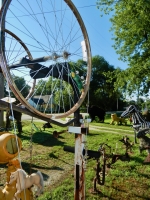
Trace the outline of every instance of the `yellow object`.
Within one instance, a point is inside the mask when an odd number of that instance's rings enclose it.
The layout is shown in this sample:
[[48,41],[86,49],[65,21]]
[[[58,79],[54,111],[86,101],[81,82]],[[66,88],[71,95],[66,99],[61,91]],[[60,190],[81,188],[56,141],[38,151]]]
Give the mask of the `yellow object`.
[[18,155],[18,149],[20,152],[22,145],[20,138],[16,137],[14,134],[7,132],[2,132],[4,133],[0,133],[0,164],[2,164],[7,163]]
[[74,78],[76,74],[73,72],[71,72],[71,76]]
[[[10,184],[7,183],[10,181],[10,176],[11,172],[13,172],[17,170],[19,168],[21,168],[19,161],[16,159],[17,160],[12,160],[8,163],[7,176],[7,180],[5,188],[3,189],[4,190],[0,189],[0,200],[16,200],[16,197],[15,199],[14,195],[16,192],[17,191],[16,186],[16,180],[14,183]],[[24,190],[26,191],[22,191],[18,196],[21,200],[33,200],[33,194],[31,189],[29,188],[27,189]]]
[[111,115],[111,119],[112,119],[110,123],[110,124],[114,124],[114,122],[116,122],[115,125],[120,125],[118,124],[122,125],[123,122],[126,126],[127,124],[127,120],[126,122],[125,118],[117,117],[117,115],[118,114],[114,113],[112,114]]
[[71,72],[70,74],[71,76],[75,81],[77,85],[80,92],[82,92],[84,88],[83,89],[83,84],[79,75],[74,72]]

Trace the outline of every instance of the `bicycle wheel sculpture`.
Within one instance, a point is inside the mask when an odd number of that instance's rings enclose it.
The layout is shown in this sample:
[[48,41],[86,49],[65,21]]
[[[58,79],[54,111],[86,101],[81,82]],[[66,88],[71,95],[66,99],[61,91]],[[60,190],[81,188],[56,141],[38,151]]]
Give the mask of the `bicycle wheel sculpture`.
[[[29,1],[27,0],[5,0],[1,12],[1,67],[4,75],[8,82],[11,89],[14,94],[23,105],[35,114],[49,118],[60,118],[65,117],[76,111],[80,106],[85,98],[89,87],[91,72],[91,54],[88,36],[85,26],[81,17],[71,0],[42,0],[44,1],[36,0]],[[31,52],[33,59],[28,56],[21,55],[19,47],[17,45],[12,48],[11,43],[6,36],[5,29],[10,30],[17,36],[28,49]],[[17,78],[23,78],[25,83],[24,85],[18,84],[15,80]],[[20,60],[15,59],[11,63],[14,53],[20,56]],[[25,94],[25,89],[29,88],[27,97]],[[7,56],[9,52],[9,57]]]
[[[5,34],[5,39],[7,42],[7,48],[10,50],[7,50],[5,54],[7,62],[8,67],[9,66],[13,65],[13,63],[19,61],[20,57],[21,56],[26,57],[24,56],[28,56],[29,59],[32,60],[32,56],[29,50],[26,45],[22,42],[20,38],[19,38],[13,33],[9,30],[6,29],[4,30]],[[15,73],[16,69],[12,69],[11,72],[11,76],[15,77],[13,79],[15,83],[18,83],[17,85],[19,86],[19,82],[22,81],[23,81],[23,85],[24,87],[23,92],[24,90],[24,96],[26,96],[26,98],[29,98],[33,93],[36,82],[36,80],[34,79],[30,79],[30,89],[29,91],[29,86],[25,84],[24,79],[20,78],[23,77],[24,77],[24,70],[20,70],[19,72],[20,72],[19,78],[18,76],[15,76],[16,72]],[[16,50],[17,48],[17,52]],[[22,89],[21,87],[20,89]]]

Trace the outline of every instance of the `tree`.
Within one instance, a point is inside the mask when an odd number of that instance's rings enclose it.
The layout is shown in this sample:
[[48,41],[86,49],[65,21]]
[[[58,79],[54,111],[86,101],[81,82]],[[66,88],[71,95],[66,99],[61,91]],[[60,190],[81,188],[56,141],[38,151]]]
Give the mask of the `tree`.
[[[39,80],[35,88],[36,92],[36,95],[42,95],[40,96],[48,95],[52,95],[52,99],[54,107],[55,106],[57,105],[58,109],[66,109],[70,108],[74,105],[73,103],[73,99],[71,102],[70,97],[73,93],[73,91],[71,85],[65,81],[62,80],[58,78],[59,79],[55,78],[54,79],[51,75],[47,80]],[[63,104],[63,108],[60,108],[60,104],[62,106]]]
[[[119,90],[117,91],[118,90],[115,91],[114,85],[117,77],[112,75],[115,74],[116,69],[111,65],[102,57],[98,55],[92,58],[92,70],[90,88],[90,104],[96,105],[104,108],[107,110],[116,110],[117,108],[117,102],[119,99],[119,106],[120,104],[120,100],[122,100],[121,94],[120,94]],[[111,74],[110,76],[108,75]]]
[[53,86],[55,81],[56,80],[51,77],[51,76],[47,79],[49,80],[40,80],[42,79],[38,80],[37,79],[37,83],[35,87],[36,93],[36,95],[50,95],[51,94],[53,90]]
[[112,21],[112,26],[111,30],[114,31],[114,36],[115,44],[114,46],[121,59],[124,61],[130,61],[128,62],[133,64],[132,65],[137,63],[137,60],[145,65],[149,66],[150,62],[149,60],[150,50],[149,45],[150,47],[149,40],[149,36],[150,24],[149,26],[150,18],[150,6],[149,1],[145,0],[140,0],[137,2],[136,0],[130,1],[102,0],[98,0],[98,5],[101,10],[105,11],[105,13],[108,13],[113,10],[113,14],[112,18],[110,18],[111,23]]
[[133,72],[133,68],[128,68],[128,69],[120,71],[120,73],[118,73],[116,79],[115,88],[119,88],[119,90],[123,93],[125,98],[128,97],[133,97],[131,96],[136,95],[138,100],[139,96],[144,96],[146,97],[149,91],[149,83],[147,81],[147,77],[142,76],[139,72],[139,74],[137,74]]
[[57,90],[54,95],[54,100],[55,104],[57,104],[59,110],[60,108],[61,110],[60,105],[62,106],[63,104],[62,110],[63,109],[69,110],[74,104],[72,100],[71,102],[70,95],[74,94],[73,93],[73,91],[71,85],[67,83],[64,81],[63,80],[61,88],[59,88],[59,91]]
[[[127,77],[124,81],[129,91],[135,91],[140,90],[140,93],[145,94],[149,93],[150,79],[150,58],[149,60],[150,52],[150,37],[149,39],[150,31],[150,6],[149,1],[145,0],[140,0],[138,1],[134,0],[130,1],[112,0],[97,0],[97,5],[100,10],[107,14],[113,11],[113,14],[110,20],[112,23],[112,27],[111,29],[114,33],[114,43],[115,41],[114,47],[116,51],[120,56],[120,59],[128,63],[131,68],[126,70],[128,71],[122,72],[121,76]],[[135,88],[134,86],[138,86]],[[128,82],[127,80],[128,77]]]
[[[102,107],[108,110],[116,110],[117,106],[117,101],[122,107],[122,97],[119,91],[120,90],[116,91],[114,89],[114,85],[116,80],[116,76],[112,76],[111,78],[106,75],[110,74],[115,71],[117,70],[111,65],[102,57],[98,55],[92,58],[92,68],[91,81],[89,90],[90,102],[88,103]],[[46,80],[38,80],[35,90],[36,90],[36,95],[52,95],[53,97],[54,104],[58,104],[58,109],[65,108],[66,110],[70,108],[74,105],[74,99],[70,98],[70,96],[74,96],[73,94],[74,92],[71,85],[65,81],[51,77],[47,77],[49,78]],[[85,67],[87,63],[86,62],[82,60],[78,60],[77,62],[69,62],[70,67],[71,71],[78,71],[80,78],[81,76],[85,77],[86,69]],[[82,105],[83,106],[85,107],[88,101],[88,94]]]
[[[23,97],[27,97],[27,96],[29,93],[31,87],[28,85],[26,83],[25,79],[22,77],[14,76],[14,81],[19,91],[21,91],[21,95],[22,93]],[[6,80],[5,79],[4,86],[4,92],[5,96],[8,96],[7,86],[8,87]],[[13,97],[15,97],[13,93],[12,96]]]

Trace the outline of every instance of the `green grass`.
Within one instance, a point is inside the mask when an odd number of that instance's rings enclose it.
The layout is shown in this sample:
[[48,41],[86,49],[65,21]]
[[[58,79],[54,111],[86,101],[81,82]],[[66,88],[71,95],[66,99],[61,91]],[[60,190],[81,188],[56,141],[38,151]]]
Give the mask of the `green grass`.
[[[73,173],[74,165],[74,154],[63,150],[64,145],[66,145],[74,147],[75,141],[75,135],[67,132],[59,135],[58,139],[53,137],[53,131],[57,129],[57,132],[68,129],[67,128],[63,128],[53,125],[53,129],[46,129],[46,131],[41,131],[37,132],[31,128],[31,123],[26,121],[27,122],[23,122],[23,133],[20,138],[21,138],[23,145],[23,150],[21,153],[22,167],[29,173],[30,164],[32,164],[32,171],[40,170],[43,174],[45,180],[52,176],[56,177],[56,182],[51,181],[45,185],[44,195],[43,193],[37,200],[74,200],[74,171]],[[106,176],[105,184],[96,186],[101,193],[99,194],[92,194],[91,191],[93,187],[93,180],[97,173],[92,169],[96,167],[96,160],[92,159],[87,160],[87,165],[85,173],[86,196],[85,200],[96,200],[100,199],[105,200],[150,200],[150,164],[144,164],[143,162],[147,156],[147,152],[143,151],[141,155],[138,148],[139,144],[134,144],[132,150],[132,154],[130,154],[130,162],[118,160],[118,161],[111,165],[111,168]],[[100,123],[92,122],[90,125],[89,133],[87,137],[87,146],[89,150],[97,151],[100,143],[106,143],[111,147],[111,151],[117,154],[124,155],[125,149],[122,142],[118,141],[121,139],[127,134],[132,143],[134,140],[134,135],[129,124],[127,126],[121,125],[123,126],[110,125],[110,119],[106,119],[105,123]],[[42,123],[38,122],[34,122],[40,131]],[[31,143],[33,148],[32,155],[32,160],[30,154],[30,149]],[[109,130],[116,131],[116,134],[107,131]],[[0,169],[0,175],[5,168],[4,167]],[[1,178],[1,183],[4,183],[5,179]],[[92,129],[92,127],[97,127],[97,130]],[[60,177],[57,176],[61,173]],[[30,142],[32,137],[32,143]]]

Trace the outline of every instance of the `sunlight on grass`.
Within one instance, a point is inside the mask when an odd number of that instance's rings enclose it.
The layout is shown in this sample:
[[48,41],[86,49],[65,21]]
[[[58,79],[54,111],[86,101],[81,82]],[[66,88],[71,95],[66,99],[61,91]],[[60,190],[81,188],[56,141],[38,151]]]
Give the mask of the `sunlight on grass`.
[[[74,147],[75,141],[75,135],[67,132],[59,135],[58,138],[54,138],[53,131],[60,131],[68,129],[53,125],[53,128],[46,129],[45,131],[42,130],[37,132],[31,129],[31,123],[26,121],[23,124],[23,132],[20,137],[22,142],[23,150],[21,152],[22,166],[29,172],[31,159],[30,154],[30,148],[32,145],[32,169],[42,171],[46,180],[51,182],[45,186],[44,194],[42,194],[37,200],[74,200],[74,171],[73,173],[74,165],[74,153],[64,152],[63,147],[66,145]],[[103,185],[96,184],[97,190],[102,192],[99,194],[92,194],[91,191],[93,188],[93,181],[96,174],[95,170],[97,162],[95,159],[88,159],[85,174],[86,196],[86,200],[94,200],[98,199],[107,200],[111,199],[118,200],[141,200],[150,199],[150,164],[144,164],[143,162],[147,156],[147,152],[143,151],[140,155],[139,148],[139,144],[133,144],[132,148],[132,152],[129,153],[130,161],[122,161],[119,159],[114,163],[106,173],[105,184]],[[87,144],[88,150],[98,151],[100,144],[105,143],[112,148],[106,150],[110,153],[110,162],[113,154],[121,155],[125,155],[126,148],[120,140],[127,134],[131,142],[134,142],[134,135],[130,126],[118,125],[120,126],[110,125],[107,120],[106,123],[98,123],[94,122],[90,123],[89,133],[87,137]],[[35,122],[35,125],[41,129],[43,122]],[[52,175],[57,180],[53,183],[50,178]],[[93,128],[97,126],[97,130]]]

